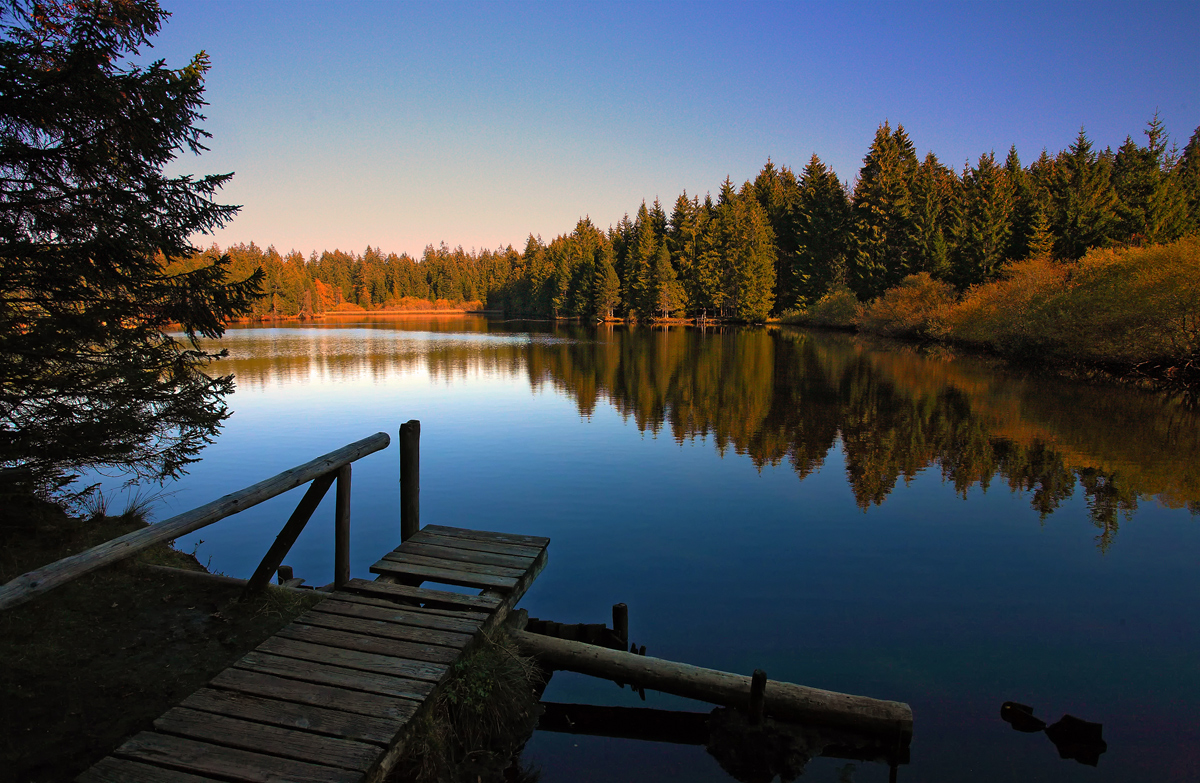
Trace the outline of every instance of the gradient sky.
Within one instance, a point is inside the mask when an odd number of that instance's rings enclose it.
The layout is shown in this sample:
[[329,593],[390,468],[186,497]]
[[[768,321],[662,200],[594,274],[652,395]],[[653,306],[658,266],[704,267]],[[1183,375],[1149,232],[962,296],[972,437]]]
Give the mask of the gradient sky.
[[992,149],[1001,157],[1015,144],[1023,161],[1068,147],[1082,126],[1100,148],[1137,136],[1156,110],[1181,147],[1200,122],[1200,2],[1059,3],[448,3],[159,0],[172,15],[149,54],[177,68],[202,49],[213,60],[206,91],[210,152],[173,163],[171,173],[237,172],[219,200],[244,206],[231,225],[198,243],[274,245],[280,252],[374,247],[417,255],[430,243],[479,249],[522,244],[531,232],[547,239],[570,231],[583,214],[604,229],[657,195],[668,208],[679,193],[716,192],[726,175],[738,184],[756,175],[768,158],[799,171],[814,152],[851,182],[880,122],[903,123],[921,156],[930,150],[954,169]]

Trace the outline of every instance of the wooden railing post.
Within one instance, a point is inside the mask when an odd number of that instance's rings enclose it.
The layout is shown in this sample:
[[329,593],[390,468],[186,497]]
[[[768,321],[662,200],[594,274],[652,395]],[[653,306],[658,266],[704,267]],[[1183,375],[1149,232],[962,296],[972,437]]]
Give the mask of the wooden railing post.
[[254,573],[248,581],[241,597],[245,598],[264,589],[269,583],[271,577],[277,570],[320,503],[334,479],[335,473],[331,472],[313,480],[299,504],[281,531]]
[[338,469],[336,480],[335,537],[335,558],[334,579],[335,587],[342,588],[350,579],[350,511],[351,489],[351,465],[347,464]]
[[420,424],[419,420],[411,420],[402,424],[399,431],[401,501],[401,542],[405,541],[420,529],[419,516],[419,452]]

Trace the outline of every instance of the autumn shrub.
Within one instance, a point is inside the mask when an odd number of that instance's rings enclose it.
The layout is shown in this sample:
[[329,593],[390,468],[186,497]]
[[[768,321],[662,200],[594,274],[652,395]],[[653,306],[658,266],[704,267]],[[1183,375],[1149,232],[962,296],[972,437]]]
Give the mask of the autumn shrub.
[[957,298],[953,287],[947,283],[933,279],[927,272],[921,273],[907,277],[899,284],[868,305],[862,307],[855,321],[860,330],[886,336],[908,337],[926,340],[939,340],[948,336],[950,312]]
[[838,285],[833,287],[814,304],[808,308],[805,317],[806,322],[811,325],[842,328],[853,328],[861,306],[854,293],[847,287],[843,285]]
[[1011,265],[1004,279],[970,289],[951,314],[950,325],[952,339],[988,346],[1009,355],[1040,356],[1084,362],[1132,365],[1147,362],[1175,366],[1200,358],[1200,238],[1192,237],[1166,245],[1115,250],[1094,249],[1076,264],[1062,265],[1046,260],[1031,260]]

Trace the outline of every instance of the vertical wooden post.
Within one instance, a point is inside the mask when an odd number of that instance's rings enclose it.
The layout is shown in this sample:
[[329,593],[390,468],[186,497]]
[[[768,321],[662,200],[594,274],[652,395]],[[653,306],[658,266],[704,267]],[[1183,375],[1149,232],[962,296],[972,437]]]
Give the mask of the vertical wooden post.
[[335,519],[335,548],[334,581],[335,587],[343,587],[350,579],[350,511],[351,489],[351,464],[346,464],[337,471]]
[[761,723],[764,715],[764,701],[767,676],[763,670],[757,668],[752,674],[749,707],[749,717],[751,725],[757,725]]
[[419,516],[419,452],[420,424],[419,420],[411,420],[402,424],[399,431],[401,502],[401,542],[405,541],[420,529]]
[[624,603],[613,604],[612,610],[613,622],[613,629],[616,635],[623,645],[628,643],[628,606]]

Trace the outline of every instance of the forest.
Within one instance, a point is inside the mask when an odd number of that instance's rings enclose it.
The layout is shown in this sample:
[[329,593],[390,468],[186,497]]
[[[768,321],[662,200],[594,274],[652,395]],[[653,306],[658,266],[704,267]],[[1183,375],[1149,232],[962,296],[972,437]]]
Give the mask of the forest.
[[263,268],[265,297],[254,306],[253,317],[311,317],[338,310],[480,307],[532,317],[657,320],[679,316],[755,322],[806,310],[832,290],[849,291],[857,301],[871,302],[912,275],[923,274],[959,292],[1002,278],[1011,263],[1032,258],[1074,263],[1094,248],[1150,247],[1200,233],[1200,127],[1181,151],[1173,145],[1157,115],[1145,127],[1141,144],[1130,135],[1118,149],[1096,150],[1082,129],[1070,148],[1023,165],[1014,146],[1002,161],[991,151],[956,172],[930,152],[921,159],[903,126],[880,125],[852,185],[843,182],[815,154],[798,174],[769,160],[755,178],[737,187],[727,177],[714,197],[679,194],[668,212],[658,198],[604,230],[584,216],[571,231],[546,242],[531,235],[523,247],[476,251],[428,246],[419,260],[369,247],[361,254],[336,250],[308,256],[245,245],[211,249],[176,268],[201,268],[215,255],[229,254],[232,278]]

